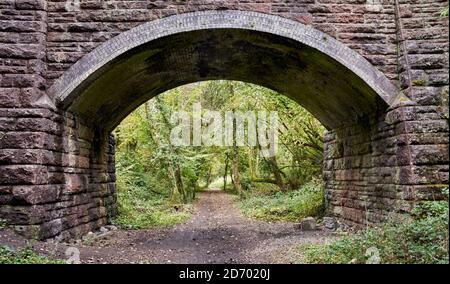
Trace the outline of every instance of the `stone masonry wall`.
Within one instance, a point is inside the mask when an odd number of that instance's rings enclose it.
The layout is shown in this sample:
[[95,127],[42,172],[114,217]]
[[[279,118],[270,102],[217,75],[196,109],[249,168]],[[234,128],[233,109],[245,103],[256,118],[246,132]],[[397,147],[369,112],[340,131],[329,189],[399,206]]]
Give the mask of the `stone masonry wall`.
[[395,81],[397,77],[397,55],[396,32],[394,0],[283,0],[279,1],[263,0],[195,0],[183,1],[173,0],[165,1],[143,0],[138,1],[92,0],[80,0],[79,9],[68,8],[65,0],[48,1],[48,37],[47,62],[48,66],[47,81],[48,86],[75,62],[103,42],[122,32],[152,20],[177,14],[202,10],[229,9],[262,12],[295,20],[320,30],[334,37],[360,53],[389,78]]
[[[399,56],[399,87],[405,96],[398,101],[395,106],[390,108],[378,123],[373,124],[364,131],[358,126],[332,131],[326,135],[325,160],[324,176],[326,181],[330,203],[329,212],[354,224],[383,222],[399,213],[409,212],[416,201],[442,199],[441,189],[449,183],[448,90],[448,19],[439,16],[445,4],[434,1],[413,1],[399,0],[395,10],[397,21],[397,32]],[[360,133],[353,139],[354,133]]]
[[88,126],[75,117],[67,113],[59,113],[38,109],[21,109],[20,111],[0,112],[6,118],[2,118],[1,125],[4,136],[0,151],[0,179],[1,183],[0,208],[0,217],[15,225],[15,229],[28,237],[42,239],[54,237],[65,239],[78,236],[108,223],[110,217],[116,215],[115,193],[114,138],[100,140],[95,138],[92,126]]
[[[441,190],[448,182],[448,125],[440,123],[441,114],[434,112],[428,107],[406,106],[399,106],[380,116],[377,122],[356,125],[330,131],[325,134],[324,161],[324,176],[326,192],[328,203],[327,210],[328,214],[337,217],[348,225],[359,227],[364,224],[374,224],[392,220],[402,214],[411,212],[415,202],[429,200],[437,200],[443,198]],[[421,128],[426,124],[429,128]],[[417,132],[412,134],[411,128]],[[423,124],[421,119],[426,120]]]
[[74,115],[60,110],[46,94],[48,87],[79,59],[102,43],[120,33],[143,23],[171,15],[200,10],[231,9],[262,12],[293,19],[325,32],[357,51],[395,83],[403,94],[392,107],[369,122],[330,131],[325,137],[324,170],[330,213],[352,224],[375,223],[383,221],[393,213],[409,212],[414,201],[439,199],[439,189],[448,184],[448,19],[438,15],[448,1],[416,0],[245,0],[217,1],[204,0],[172,1],[147,0],[125,1],[81,0],[79,7],[67,6],[65,0],[0,0],[0,215],[26,236],[44,239],[54,237],[65,239],[80,235],[107,223],[117,212],[115,201],[114,139],[98,132],[94,126]]

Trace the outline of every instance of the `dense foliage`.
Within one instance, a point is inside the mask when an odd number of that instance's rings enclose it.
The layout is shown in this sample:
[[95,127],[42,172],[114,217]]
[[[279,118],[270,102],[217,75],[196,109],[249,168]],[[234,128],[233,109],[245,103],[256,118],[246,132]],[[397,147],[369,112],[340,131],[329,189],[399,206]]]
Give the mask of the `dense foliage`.
[[0,246],[0,264],[61,264],[65,263],[61,260],[55,260],[38,254],[31,249],[27,248],[20,250],[14,250],[7,246]]
[[154,193],[145,186],[135,186],[125,185],[122,180],[117,183],[118,189],[119,211],[120,213],[114,221],[114,224],[126,229],[140,229],[152,227],[164,227],[177,224],[187,220],[193,211],[192,205],[173,202],[163,195]]
[[[189,206],[185,205],[195,198],[195,193],[203,188],[210,187],[213,180],[222,180],[221,188],[232,188],[241,198],[250,197],[241,207],[252,216],[262,219],[269,211],[276,215],[282,215],[275,208],[289,212],[284,219],[294,220],[302,216],[319,212],[322,206],[323,194],[321,185],[316,183],[305,185],[321,174],[323,145],[322,138],[324,129],[316,119],[292,100],[266,88],[246,83],[230,81],[210,81],[183,86],[169,91],[145,103],[127,117],[114,131],[117,140],[116,159],[118,196],[120,214],[114,223],[129,228],[142,228],[175,224],[188,218],[193,209]],[[279,123],[278,131],[279,141],[276,156],[267,158],[260,155],[258,146],[209,146],[188,146],[176,147],[172,145],[170,139],[171,131],[175,125],[172,116],[175,111],[184,111],[190,114],[191,121],[194,104],[200,102],[203,110],[219,111],[222,115],[227,111],[239,111],[243,113],[250,111],[277,111]],[[274,199],[272,203],[265,202],[262,197],[251,197],[269,189]],[[251,213],[244,208],[265,204]],[[234,138],[237,130],[235,126],[233,132]],[[274,216],[268,219],[277,219],[282,218]],[[209,123],[203,121],[203,127]],[[311,189],[313,184],[318,188]]]
[[395,220],[379,228],[371,228],[354,235],[345,236],[339,240],[325,245],[304,245],[299,248],[305,254],[307,262],[314,263],[366,263],[374,260],[378,263],[397,263],[448,264],[449,223],[448,189],[444,191],[448,199],[440,201],[431,201],[418,205],[413,212],[412,218],[406,218],[400,222]]
[[298,189],[298,190],[286,192],[261,190],[256,192],[252,195],[240,202],[239,205],[246,216],[269,221],[298,221],[302,218],[309,216],[320,216],[323,212],[324,206],[324,191],[323,186],[318,180],[312,180]]

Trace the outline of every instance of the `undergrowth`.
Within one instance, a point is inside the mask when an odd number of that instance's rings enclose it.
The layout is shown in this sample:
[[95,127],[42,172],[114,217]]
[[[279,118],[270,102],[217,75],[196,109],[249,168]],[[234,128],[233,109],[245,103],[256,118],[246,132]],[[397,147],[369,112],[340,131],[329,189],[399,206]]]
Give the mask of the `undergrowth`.
[[381,263],[404,264],[410,263],[425,264],[449,264],[448,250],[449,232],[449,218],[448,189],[444,189],[445,199],[440,201],[429,201],[416,206],[411,217],[404,218],[400,221],[396,220],[389,222],[383,226],[375,228],[370,228],[353,235],[347,235],[336,241],[323,245],[301,245],[299,249],[309,263]]
[[243,200],[238,201],[239,207],[246,216],[257,219],[268,221],[296,221],[308,216],[319,216],[323,213],[324,207],[324,188],[321,182],[313,180],[301,187],[297,190],[284,192],[276,191],[271,189],[267,190],[256,190],[249,193],[247,195]]
[[119,215],[113,221],[114,224],[125,229],[144,229],[154,227],[169,227],[183,222],[190,218],[194,210],[193,204],[185,204],[172,200],[166,195],[153,192],[144,186],[128,185],[122,182],[117,182],[117,194]]
[[66,263],[62,260],[57,260],[51,259],[45,256],[42,256],[38,254],[30,248],[21,249],[16,251],[7,246],[0,246],[0,264],[61,264]]

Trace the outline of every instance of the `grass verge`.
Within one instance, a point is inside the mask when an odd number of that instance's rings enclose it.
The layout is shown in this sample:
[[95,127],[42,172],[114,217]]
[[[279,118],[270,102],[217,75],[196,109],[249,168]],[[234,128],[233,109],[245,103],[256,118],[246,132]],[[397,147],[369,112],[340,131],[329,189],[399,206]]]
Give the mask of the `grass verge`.
[[324,207],[324,189],[322,184],[318,181],[313,181],[294,191],[282,192],[276,191],[278,192],[259,190],[254,190],[244,199],[238,201],[238,206],[245,215],[252,218],[268,221],[296,221],[308,216],[319,216],[322,214]]

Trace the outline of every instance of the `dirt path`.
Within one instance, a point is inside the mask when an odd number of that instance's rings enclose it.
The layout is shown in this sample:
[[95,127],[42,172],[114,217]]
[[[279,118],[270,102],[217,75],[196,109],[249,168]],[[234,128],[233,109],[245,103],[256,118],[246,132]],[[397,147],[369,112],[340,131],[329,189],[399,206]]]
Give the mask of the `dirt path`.
[[[312,243],[323,242],[331,238],[331,233],[320,230],[311,232],[301,231],[293,223],[281,222],[273,223],[251,220],[242,216],[238,210],[234,207],[231,196],[219,190],[209,190],[199,195],[199,199],[196,204],[197,212],[190,221],[168,229],[155,229],[130,231],[122,230],[113,231],[112,235],[105,239],[99,240],[90,245],[82,244],[72,245],[80,251],[80,260],[84,263],[291,263],[299,261],[300,257],[296,247],[299,243]],[[47,253],[52,247],[55,251],[55,255],[64,257],[64,252],[68,245],[58,244],[55,250],[55,245],[39,242],[34,245],[36,249]]]

